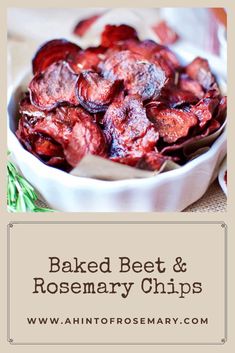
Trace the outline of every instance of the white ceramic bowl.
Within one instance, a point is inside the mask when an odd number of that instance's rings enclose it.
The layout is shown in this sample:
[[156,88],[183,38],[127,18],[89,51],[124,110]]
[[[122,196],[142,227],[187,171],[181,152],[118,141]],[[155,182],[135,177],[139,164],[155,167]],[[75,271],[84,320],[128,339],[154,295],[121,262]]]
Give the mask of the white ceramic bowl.
[[[57,210],[68,212],[115,212],[142,211],[146,212],[159,211],[180,211],[200,198],[205,192],[210,184],[218,174],[218,170],[221,162],[225,156],[226,152],[226,132],[223,132],[221,136],[216,140],[208,152],[189,162],[184,166],[178,169],[160,174],[150,178],[140,179],[133,179],[117,181],[106,181],[77,177],[51,167],[46,166],[35,157],[24,149],[14,134],[17,107],[19,96],[25,81],[25,77],[9,88],[8,97],[9,97],[8,110],[9,125],[8,130],[8,147],[21,171],[27,179],[41,194],[50,206]],[[217,58],[207,55],[212,69],[222,81],[226,79],[226,71],[225,64]],[[193,52],[193,48],[184,46],[177,50],[183,62],[188,62],[193,59],[197,54],[205,57],[205,53]]]

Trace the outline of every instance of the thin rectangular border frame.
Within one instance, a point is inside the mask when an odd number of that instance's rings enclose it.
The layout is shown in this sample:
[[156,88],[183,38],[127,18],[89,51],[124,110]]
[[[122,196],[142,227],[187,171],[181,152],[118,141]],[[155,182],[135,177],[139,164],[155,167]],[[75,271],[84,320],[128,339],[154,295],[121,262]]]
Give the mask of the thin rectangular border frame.
[[[228,304],[227,300],[228,296],[227,289],[228,285],[227,280],[227,244],[228,225],[223,221],[44,221],[12,221],[7,226],[7,340],[11,345],[44,346],[89,346],[158,346],[162,345],[167,346],[178,346],[182,345],[184,346],[223,345],[228,341]],[[26,343],[28,342],[17,343],[11,338],[10,329],[10,259],[10,231],[13,226],[18,224],[219,224],[224,230],[224,300],[224,336],[220,342],[191,342],[193,343],[178,342],[164,343],[166,342],[147,343],[149,342],[139,343],[129,342],[123,343],[115,342],[113,343],[97,342],[88,343],[84,342],[79,343],[73,342],[74,343],[64,342],[59,343],[53,342],[44,342]]]

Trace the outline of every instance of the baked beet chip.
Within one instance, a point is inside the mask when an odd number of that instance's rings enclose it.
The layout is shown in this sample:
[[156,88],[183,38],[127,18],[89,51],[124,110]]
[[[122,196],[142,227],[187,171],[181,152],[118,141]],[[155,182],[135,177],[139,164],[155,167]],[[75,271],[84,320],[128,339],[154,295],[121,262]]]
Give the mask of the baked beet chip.
[[124,25],[106,25],[103,32],[101,36],[101,45],[108,48],[111,47],[115,44],[122,42],[129,39],[138,39],[137,33],[135,29],[127,25],[122,24]]
[[160,66],[158,66],[148,61],[140,55],[127,50],[118,52],[111,56],[103,63],[102,68],[102,73],[105,78],[109,80],[123,80],[125,89],[127,90],[128,94],[134,95],[136,94],[140,96],[144,100],[151,98],[154,95],[158,95],[160,92],[166,81],[165,73]]
[[[98,155],[133,167],[150,170],[159,170],[166,160],[172,160],[184,165],[188,157],[184,154],[186,145],[199,141],[218,130],[222,125],[226,117],[227,99],[221,95],[215,78],[211,71],[207,60],[198,57],[185,67],[181,67],[176,55],[168,48],[151,40],[140,41],[134,28],[124,25],[105,25],[99,46],[82,49],[77,45],[63,39],[49,41],[39,48],[33,60],[33,70],[34,76],[29,85],[27,93],[20,103],[17,136],[26,149],[48,165],[68,171],[75,167],[86,154]],[[73,31],[81,37],[98,17],[97,15],[80,22]],[[169,43],[175,40],[174,34],[162,23],[157,30]]]
[[178,34],[168,25],[166,21],[161,21],[152,27],[154,31],[157,35],[161,43],[161,44],[168,45],[175,43],[179,38]]
[[152,122],[154,119],[154,124],[156,129],[159,133],[160,137],[162,137],[165,142],[170,143],[174,143],[179,139],[188,135],[189,129],[197,124],[198,120],[194,114],[185,112],[179,109],[166,109],[160,111],[156,116],[152,116]]
[[140,98],[133,96],[126,96],[124,99],[121,94],[109,107],[105,114],[103,121],[104,126],[104,130],[110,134],[112,138],[110,149],[110,157],[121,157],[130,155],[134,157],[141,157],[146,153],[153,150],[159,137],[159,134],[152,123],[148,119],[144,108]]
[[98,14],[91,16],[82,20],[78,22],[73,31],[74,34],[80,37],[83,37],[92,25],[97,19],[101,17],[101,14]]
[[47,42],[40,47],[36,53],[32,61],[33,73],[35,74],[40,73],[46,69],[51,64],[60,60],[67,60],[74,57],[79,53],[81,49],[79,46],[64,39],[56,39]]
[[44,72],[36,74],[30,83],[29,87],[31,102],[37,107],[43,110],[50,110],[54,108],[60,104],[65,102],[74,105],[78,104],[78,102],[75,93],[75,88],[77,81],[77,75],[72,72],[68,64],[64,61],[57,61],[49,66]]
[[113,82],[105,79],[101,77],[98,73],[90,71],[85,71],[80,74],[77,84],[77,94],[78,100],[82,106],[90,112],[93,113],[101,112],[106,110],[113,99],[119,82]]

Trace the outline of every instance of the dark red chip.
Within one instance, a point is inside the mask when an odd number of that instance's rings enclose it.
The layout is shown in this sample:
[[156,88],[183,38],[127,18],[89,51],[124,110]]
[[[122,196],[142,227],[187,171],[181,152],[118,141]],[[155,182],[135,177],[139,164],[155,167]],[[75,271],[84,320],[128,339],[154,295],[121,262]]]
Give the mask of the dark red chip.
[[103,157],[107,157],[107,148],[106,141],[104,135],[99,127],[94,123],[90,120],[86,119],[87,120],[82,120],[77,122],[74,126],[70,137],[68,145],[65,147],[64,151],[66,159],[71,166],[75,167],[82,158],[87,154],[92,154],[97,155]]
[[102,67],[102,73],[105,78],[112,81],[117,80],[123,80],[125,88],[128,92],[128,93],[133,95],[137,94],[144,100],[148,99],[159,94],[166,81],[165,72],[161,68],[161,67],[151,63],[138,54],[133,53],[127,50],[116,53],[105,61]]
[[19,104],[19,111],[20,115],[23,115],[28,117],[29,119],[30,117],[31,124],[32,124],[34,120],[35,122],[40,118],[45,118],[47,113],[41,110],[31,103],[30,99],[29,94],[26,94],[21,100]]
[[123,24],[121,25],[106,25],[104,30],[101,35],[101,45],[108,48],[111,47],[117,43],[119,43],[129,39],[138,39],[138,36],[136,30],[128,25]]
[[115,46],[115,50],[123,51],[124,50],[128,50],[134,53],[138,54],[150,62],[155,64],[160,67],[164,70],[167,77],[173,76],[175,69],[179,68],[180,64],[176,56],[170,49],[151,40],[147,40],[141,41],[135,39],[127,40],[120,44]]
[[39,155],[40,156],[46,157],[63,156],[63,151],[62,146],[54,141],[49,137],[48,136],[38,135],[38,138],[35,140],[33,148],[34,148],[35,153]]
[[98,66],[105,58],[105,56],[106,48],[100,46],[98,47],[90,47],[84,50],[81,50],[77,55],[71,56],[67,60],[70,66],[74,72],[78,74],[82,72],[84,70],[96,70]]
[[199,101],[196,105],[191,107],[190,110],[190,111],[196,115],[199,121],[199,126],[202,128],[206,125],[209,120],[211,120],[214,113],[219,103],[219,100],[216,98],[203,98],[203,99]]
[[161,44],[168,45],[175,43],[179,38],[178,34],[168,25],[166,21],[163,20],[152,27],[154,31],[157,35],[159,39]]
[[227,113],[227,96],[223,96],[225,97],[222,97],[219,103],[217,114],[216,113],[216,118],[221,124],[225,121]]
[[91,115],[82,108],[65,107],[61,107],[50,113],[48,113],[47,118],[39,121],[34,128],[34,132],[48,136],[62,146],[66,160],[72,167],[76,166],[80,159],[88,153],[95,154],[102,156],[106,156],[107,144],[104,135],[98,125],[93,122]]
[[83,71],[80,75],[77,84],[77,96],[78,100],[82,106],[90,112],[93,113],[101,112],[107,110],[108,106],[112,101],[116,92],[118,82],[113,82],[105,79],[101,77],[98,73],[90,71]]
[[215,79],[211,72],[208,61],[207,60],[200,57],[196,57],[190,64],[186,66],[186,72],[188,76],[194,80],[198,81],[199,83],[205,90],[209,90],[214,83],[215,83]]
[[88,120],[92,119],[89,113],[84,110],[84,109],[79,107],[75,108],[66,106],[68,107],[60,107],[56,109],[51,112],[47,112],[46,119],[42,119],[38,121],[34,128],[34,131],[51,137],[52,138],[64,147],[68,144],[70,139],[72,130],[75,124],[80,121],[88,119]]
[[33,73],[36,74],[43,72],[49,65],[60,60],[65,60],[66,62],[68,58],[71,57],[75,56],[80,52],[81,48],[77,45],[64,39],[55,39],[57,40],[52,40],[48,42],[47,42],[40,47],[36,53],[32,61]]
[[162,90],[160,99],[167,105],[171,108],[182,107],[180,106],[186,105],[193,104],[198,102],[198,98],[191,92],[180,89],[175,86],[170,86],[172,87],[166,87],[168,88]]
[[154,122],[156,129],[159,133],[160,137],[162,137],[165,142],[170,143],[174,143],[179,139],[188,135],[189,129],[197,124],[197,119],[195,115],[191,113],[187,113],[182,110],[176,109],[166,109],[159,112],[154,118]]
[[167,160],[173,160],[171,157],[165,156],[155,151],[153,151],[147,153],[140,157],[138,156],[128,155],[124,157],[117,157],[111,158],[112,161],[123,164],[140,169],[152,171],[159,171],[163,165]]
[[102,16],[101,14],[96,14],[94,15],[89,17],[82,20],[78,22],[73,31],[74,34],[80,37],[83,37],[93,24],[96,20]]
[[136,165],[137,168],[146,170],[155,171],[159,171],[163,165],[167,160],[171,160],[170,158],[163,155],[157,152],[153,151],[146,154],[140,159]]
[[67,62],[59,61],[52,64],[42,73],[35,75],[29,85],[30,97],[32,103],[37,107],[42,110],[50,110],[54,108],[60,104],[65,102],[73,105],[77,105],[78,103],[75,93],[75,88],[77,80],[77,75],[72,72]]
[[58,168],[64,170],[68,172],[72,169],[71,168],[68,164],[65,158],[63,157],[52,157],[47,161],[44,162],[49,166]]
[[198,81],[192,79],[186,74],[181,74],[179,78],[179,80],[178,84],[181,89],[188,91],[192,93],[200,99],[203,98],[204,94],[204,92],[201,85],[200,85]]
[[161,148],[161,153],[165,155],[166,153],[166,155],[173,152],[183,148],[184,147],[188,145],[196,142],[208,136],[216,131],[220,128],[220,123],[214,119],[213,119],[211,120],[210,120],[209,124],[205,130],[201,133],[195,136],[188,138],[186,138],[181,142],[180,143],[167,146],[162,149]]
[[133,157],[139,157],[148,152],[153,150],[159,137],[158,133],[155,129],[153,124],[147,118],[145,110],[139,97],[126,96],[124,100],[121,96],[111,104],[105,114],[103,121],[104,128],[112,137],[110,152],[110,157],[121,157],[129,155]]

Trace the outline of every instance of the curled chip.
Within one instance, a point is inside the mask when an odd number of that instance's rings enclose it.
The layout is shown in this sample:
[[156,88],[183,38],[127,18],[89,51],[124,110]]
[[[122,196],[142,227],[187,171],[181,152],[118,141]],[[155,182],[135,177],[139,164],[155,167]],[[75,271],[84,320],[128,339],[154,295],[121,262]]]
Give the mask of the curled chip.
[[78,100],[82,106],[90,112],[93,113],[101,112],[107,110],[108,106],[113,99],[116,92],[118,82],[113,82],[105,79],[101,77],[98,73],[90,71],[83,71],[80,75],[77,84],[77,96]]
[[199,82],[190,78],[187,74],[181,74],[179,78],[179,89],[180,87],[183,91],[184,90],[188,91],[192,93],[200,99],[203,98],[204,94],[203,88],[202,87]]
[[170,107],[173,108],[180,107],[184,105],[186,105],[193,104],[198,102],[198,98],[191,92],[180,89],[178,87],[172,86],[162,90],[160,98],[161,102],[165,102],[165,105]]
[[127,96],[124,99],[121,95],[118,99],[111,104],[106,112],[103,120],[104,130],[106,130],[112,135],[112,140],[110,150],[110,157],[122,157],[128,155],[132,155],[133,157],[140,156],[154,149],[159,137],[158,133],[155,129],[153,124],[149,121],[142,103],[139,97]]
[[188,66],[187,64],[186,71],[187,75],[194,80],[198,81],[201,86],[206,90],[209,90],[214,83],[215,83],[215,79],[211,72],[209,65],[207,60],[200,57],[196,57]]
[[72,57],[77,55],[80,52],[81,48],[77,45],[64,39],[57,39],[49,41],[42,45],[36,53],[32,61],[33,73],[37,74],[45,70],[51,64],[60,60],[68,60],[68,58],[72,58]]
[[123,80],[125,88],[128,92],[128,94],[134,95],[138,95],[144,100],[151,98],[154,95],[158,95],[160,92],[166,81],[165,73],[160,66],[157,66],[144,59],[141,55],[133,53],[127,50],[125,51],[118,52],[107,59],[102,66],[102,73],[105,78],[109,80]]
[[26,94],[21,100],[19,104],[19,112],[21,115],[34,118],[30,120],[35,122],[40,118],[45,118],[46,116],[46,112],[39,109],[34,105],[31,102],[29,96],[29,94]]
[[106,25],[103,32],[102,31],[101,40],[101,45],[104,47],[111,47],[115,44],[130,39],[138,39],[137,33],[135,29],[127,25],[123,24],[121,25]]
[[76,122],[72,130],[70,138],[68,143],[64,150],[65,156],[67,161],[71,166],[75,167],[82,158],[87,154],[91,154],[98,155],[102,157],[107,157],[107,147],[105,137],[100,128],[94,123],[93,123],[91,119],[85,119],[80,121]]
[[69,66],[66,62],[62,61],[58,61],[50,65],[45,71],[34,76],[32,80],[29,85],[30,97],[32,103],[37,107],[43,110],[50,110],[54,108],[60,104],[64,102],[74,105],[77,105],[78,103],[75,93],[75,88],[77,80],[77,75],[72,72]]
[[188,135],[189,129],[197,124],[197,119],[195,115],[191,113],[184,112],[183,110],[175,109],[166,109],[159,112],[154,118],[154,122],[156,129],[159,133],[160,137],[162,137],[165,142],[170,143],[174,143],[179,139]]
[[146,154],[140,159],[136,165],[137,168],[142,169],[149,170],[153,171],[160,170],[164,163],[168,160],[173,160],[169,157],[167,157],[155,151],[153,151]]
[[191,107],[190,111],[194,113],[197,117],[199,120],[199,125],[200,127],[204,127],[208,121],[212,119],[213,115],[214,112],[219,103],[219,100],[216,98],[203,98],[203,99],[199,101],[196,105]]
[[227,113],[227,96],[223,96],[225,97],[222,97],[219,103],[218,110],[216,116],[216,118],[219,122],[223,123],[226,117]]
[[161,21],[152,27],[154,31],[157,35],[161,43],[161,44],[168,45],[175,43],[179,38],[178,34],[168,25],[166,21]]
[[46,119],[42,119],[38,121],[34,128],[34,131],[41,133],[45,135],[50,136],[56,141],[64,147],[68,144],[71,136],[72,129],[76,123],[82,120],[90,120],[92,119],[89,113],[84,110],[83,108],[77,107],[76,108],[67,106],[69,107],[60,107],[52,111],[47,113]]
[[98,66],[105,58],[105,56],[106,48],[100,47],[101,46],[97,47],[90,47],[84,50],[81,50],[77,55],[71,56],[67,60],[70,66],[74,72],[78,74],[82,72],[83,70],[87,70],[91,69],[92,70],[96,70]]
[[73,31],[74,34],[80,37],[83,37],[96,20],[102,16],[100,14],[96,14],[96,15],[91,16],[82,20],[78,22]]
[[165,148],[161,149],[160,153],[166,155],[170,153],[181,149],[187,146],[203,139],[213,133],[221,127],[220,123],[214,119],[213,119],[208,123],[210,124],[206,127],[204,131],[197,135],[192,137],[188,137],[184,138],[182,142],[164,147]]

